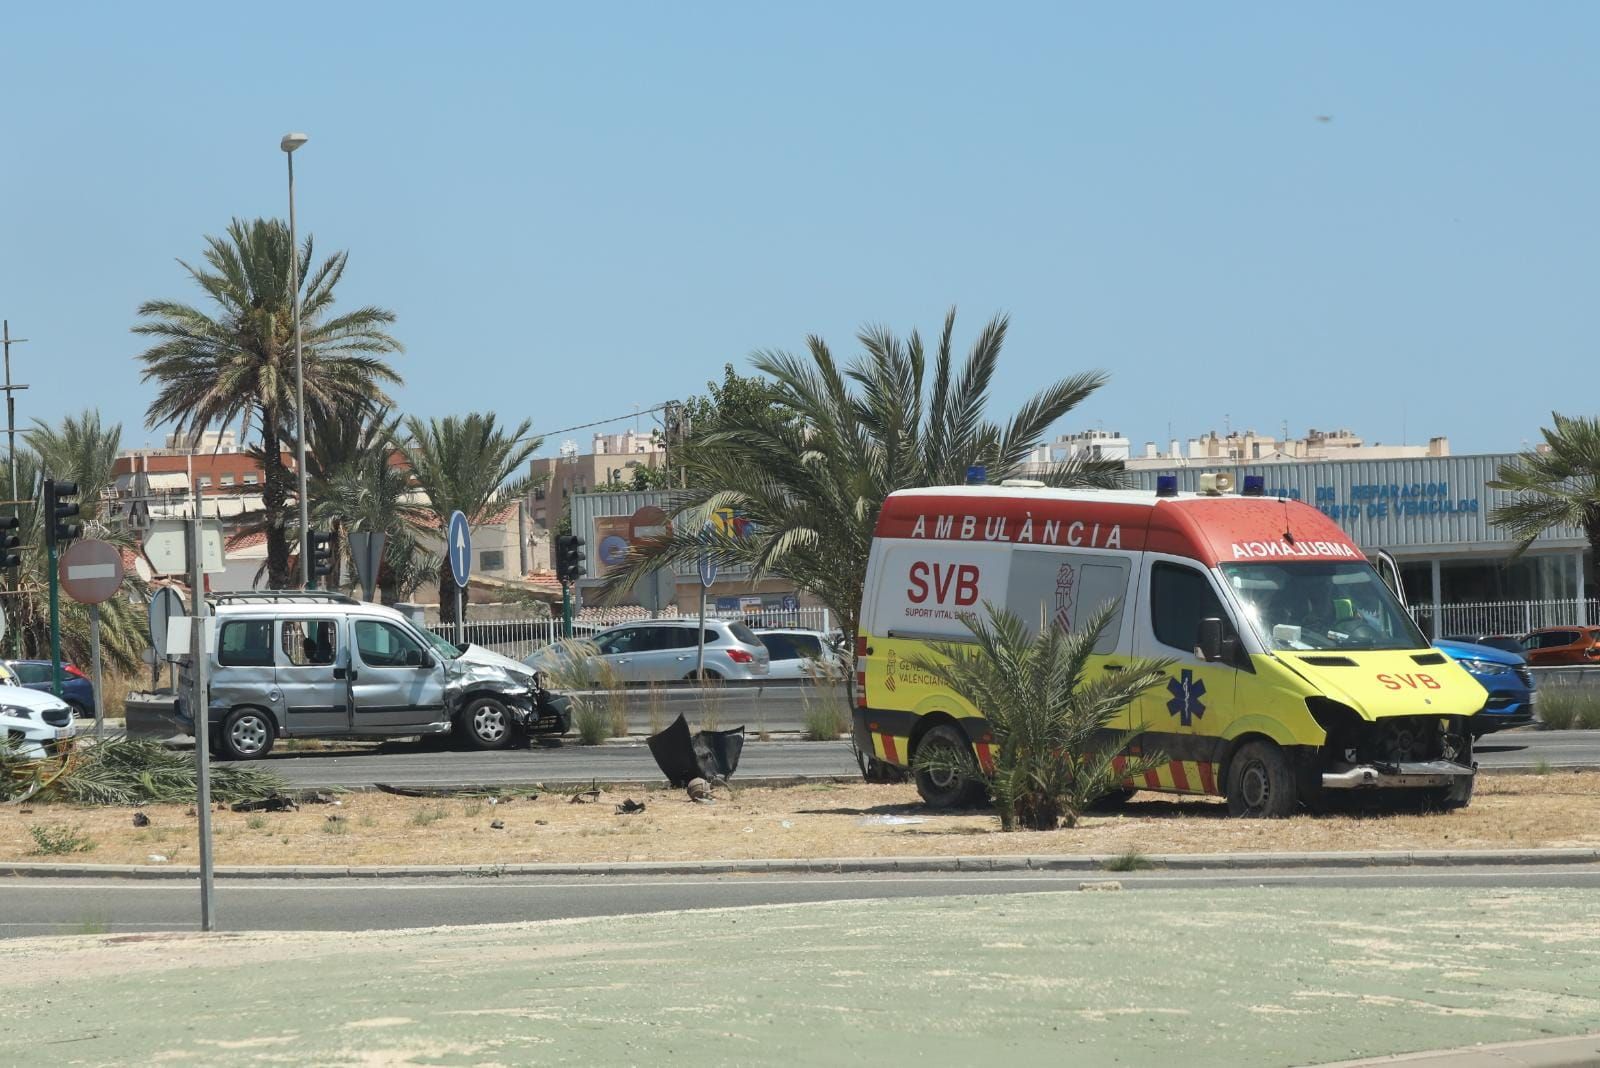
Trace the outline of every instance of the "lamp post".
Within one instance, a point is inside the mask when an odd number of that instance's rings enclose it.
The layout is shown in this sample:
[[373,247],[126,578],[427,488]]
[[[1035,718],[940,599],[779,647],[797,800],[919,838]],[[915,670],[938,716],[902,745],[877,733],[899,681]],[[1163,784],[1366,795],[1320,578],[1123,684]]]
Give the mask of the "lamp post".
[[295,344],[296,412],[297,423],[296,444],[297,494],[299,510],[299,554],[302,588],[312,589],[307,489],[306,432],[301,323],[301,300],[295,215],[293,153],[308,140],[308,134],[292,131],[284,135],[279,144],[288,162],[289,217],[291,245],[291,275]]

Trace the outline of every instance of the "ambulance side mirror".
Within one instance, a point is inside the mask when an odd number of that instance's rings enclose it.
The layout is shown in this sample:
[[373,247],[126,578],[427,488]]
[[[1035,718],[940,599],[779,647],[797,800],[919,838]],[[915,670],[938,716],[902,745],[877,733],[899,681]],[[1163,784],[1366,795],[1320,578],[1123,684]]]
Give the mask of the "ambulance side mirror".
[[1206,662],[1216,662],[1223,659],[1225,652],[1226,633],[1223,619],[1215,617],[1208,617],[1200,620],[1198,630],[1196,653]]

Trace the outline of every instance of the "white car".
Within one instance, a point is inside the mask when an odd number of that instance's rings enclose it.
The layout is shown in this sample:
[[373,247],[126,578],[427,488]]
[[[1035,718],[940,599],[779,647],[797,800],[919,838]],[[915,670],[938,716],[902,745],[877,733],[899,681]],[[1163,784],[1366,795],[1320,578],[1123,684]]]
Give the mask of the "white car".
[[51,755],[52,744],[74,737],[77,732],[70,706],[59,698],[15,684],[0,683],[0,733],[8,738],[12,754],[24,760],[39,760]]
[[[525,666],[554,674],[558,679],[570,675],[575,660],[587,656],[591,661],[588,671],[591,683],[607,684],[606,674],[622,685],[660,683],[694,680],[698,672],[700,636],[696,619],[644,619],[612,627],[584,641],[561,643],[540,649],[524,660]],[[742,623],[707,618],[704,639],[704,672],[707,680],[761,680],[768,676],[769,658],[767,647]]]
[[842,680],[846,677],[844,662],[828,635],[820,631],[785,628],[756,629],[756,635],[768,649],[770,657],[769,680],[830,679]]

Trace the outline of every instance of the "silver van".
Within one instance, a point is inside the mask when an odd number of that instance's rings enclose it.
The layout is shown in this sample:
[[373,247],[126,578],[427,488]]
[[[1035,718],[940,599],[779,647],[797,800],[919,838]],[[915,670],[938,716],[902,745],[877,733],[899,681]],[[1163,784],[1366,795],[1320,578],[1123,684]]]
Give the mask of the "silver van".
[[[460,649],[390,608],[357,601],[343,594],[313,591],[214,594],[215,637],[209,660],[209,731],[214,753],[234,760],[265,757],[278,737],[340,738],[460,733],[472,747],[484,749],[504,748],[518,735],[565,733],[571,724],[568,700],[544,689],[539,674],[486,650]],[[179,685],[178,721],[192,735],[194,722],[186,703],[190,685]]]

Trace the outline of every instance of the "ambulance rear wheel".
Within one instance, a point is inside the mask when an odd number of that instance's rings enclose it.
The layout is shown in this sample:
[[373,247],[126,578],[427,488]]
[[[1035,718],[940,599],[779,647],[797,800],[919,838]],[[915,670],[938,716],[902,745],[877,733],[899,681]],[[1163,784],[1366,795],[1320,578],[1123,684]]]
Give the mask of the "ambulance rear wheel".
[[1297,805],[1296,783],[1292,767],[1280,747],[1269,741],[1253,741],[1242,746],[1229,763],[1226,796],[1230,814],[1236,817],[1253,818],[1286,818],[1294,813]]
[[[976,761],[971,745],[958,729],[948,724],[942,724],[932,728],[920,739],[913,757],[914,775],[918,791],[925,804],[932,808],[941,809],[971,806],[983,801],[986,792],[985,787],[974,775],[963,773],[951,765],[965,764],[976,770]],[[930,768],[923,765],[928,760],[937,761],[940,766]]]

